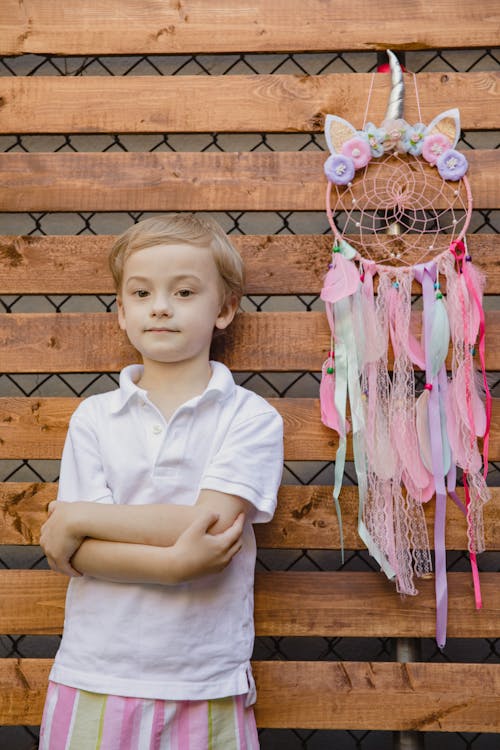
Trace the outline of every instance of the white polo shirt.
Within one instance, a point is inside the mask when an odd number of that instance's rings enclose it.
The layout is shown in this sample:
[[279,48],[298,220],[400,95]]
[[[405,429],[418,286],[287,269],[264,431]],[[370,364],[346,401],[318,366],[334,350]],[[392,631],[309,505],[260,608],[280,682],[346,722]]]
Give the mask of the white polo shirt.
[[71,579],[66,600],[64,634],[49,679],[84,690],[126,696],[178,700],[210,699],[248,693],[247,705],[256,699],[250,664],[254,638],[253,615],[253,586],[256,550],[252,523],[269,521],[273,516],[282,470],[283,453],[282,418],[263,398],[235,384],[230,372],[224,365],[211,361],[212,377],[205,391],[178,408],[168,422],[137,385],[143,366],[133,364],[122,371],[118,390],[89,397],[77,409],[71,419],[62,459],[58,500],[132,504],[172,503],[194,505],[202,488],[240,496],[253,504],[255,511],[245,524],[242,549],[223,572],[178,585],[145,585],[108,582],[85,576]]

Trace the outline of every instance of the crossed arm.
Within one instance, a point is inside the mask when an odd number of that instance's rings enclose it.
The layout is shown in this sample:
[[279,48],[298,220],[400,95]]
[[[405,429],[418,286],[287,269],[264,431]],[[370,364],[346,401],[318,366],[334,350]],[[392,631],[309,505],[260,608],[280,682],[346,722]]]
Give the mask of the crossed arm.
[[84,574],[117,582],[174,584],[223,570],[241,547],[241,536],[246,515],[251,505],[241,498],[212,490],[202,490],[196,504],[192,506],[166,504],[150,505],[114,505],[89,502],[58,502],[51,504],[49,518],[43,526],[40,541],[52,569],[71,576]]

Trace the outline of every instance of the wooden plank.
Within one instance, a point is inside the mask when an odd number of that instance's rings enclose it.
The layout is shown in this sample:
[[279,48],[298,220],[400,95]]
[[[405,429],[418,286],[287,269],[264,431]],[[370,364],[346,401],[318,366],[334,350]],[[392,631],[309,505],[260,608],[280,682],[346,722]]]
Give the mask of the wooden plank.
[[28,53],[61,55],[214,53],[251,51],[259,52],[384,49],[390,45],[393,49],[460,48],[465,44],[462,29],[467,29],[467,47],[488,47],[497,45],[500,32],[499,12],[495,0],[478,0],[472,5],[462,0],[443,0],[438,5],[427,0],[414,6],[410,18],[404,4],[395,3],[378,7],[365,0],[338,0],[334,3],[326,3],[321,0],[289,0],[286,4],[272,0],[254,0],[250,3],[237,0],[202,0],[167,3],[154,0],[110,0],[105,5],[65,3],[61,0],[38,0],[27,5],[16,0],[3,0],[0,15],[1,55],[16,55]]
[[[0,204],[3,211],[129,211],[200,210],[215,211],[246,210],[265,211],[288,210],[293,211],[324,210],[325,181],[323,169],[326,152],[305,151],[301,152],[188,153],[139,153],[0,153]],[[470,167],[469,174],[475,209],[500,207],[500,186],[497,176],[500,169],[500,150],[473,150],[466,152]],[[434,208],[443,208],[448,204],[441,194]],[[375,200],[370,208],[378,208]]]
[[[478,664],[355,662],[306,662],[266,661],[252,663],[257,685],[256,721],[259,728],[291,728],[399,730],[481,732],[500,732],[500,664]],[[48,676],[52,663],[52,659],[3,659],[0,663],[0,723],[7,725],[38,725],[41,720]],[[280,700],[276,699],[276,685],[280,686]]]
[[[300,486],[282,485],[279,493],[277,510],[271,523],[259,524],[254,527],[259,548],[318,549],[340,549],[339,527],[332,497],[332,486]],[[365,548],[357,533],[358,506],[359,500],[357,486],[344,486],[341,491],[340,500],[343,522],[344,548],[353,550]],[[484,506],[484,527],[486,550],[500,550],[500,488],[491,487],[491,500]],[[464,549],[467,545],[466,524],[464,516],[452,501],[448,499],[446,526],[446,548],[452,550]],[[433,538],[434,502],[432,501],[424,505],[431,544]],[[458,488],[457,492],[462,501],[464,500],[464,488]],[[0,484],[0,508],[2,492]]]
[[[257,636],[315,637],[435,637],[435,596],[433,580],[418,580],[419,595],[412,597],[399,597],[393,584],[379,572],[280,572],[257,572],[255,586],[255,627]],[[48,635],[61,633],[63,627],[65,598],[68,581],[66,577],[51,571],[19,570],[1,570],[0,575],[0,590],[2,594],[2,607],[0,611],[0,634]],[[497,638],[500,634],[500,590],[497,573],[481,573],[481,588],[484,606],[480,613],[475,610],[472,580],[470,573],[448,573],[448,638]]]
[[[323,132],[325,113],[338,114],[360,128],[369,90],[373,80],[370,119],[378,123],[385,117],[390,77],[348,73],[319,76],[277,75],[211,76],[91,76],[69,77],[60,76],[4,77],[0,79],[0,133],[32,133],[36,123],[36,133],[89,133],[260,132]],[[461,126],[467,130],[496,128],[500,119],[500,73],[496,72],[451,73],[422,73],[417,76],[421,106],[420,119],[415,103],[413,78],[406,75],[405,117],[410,121],[430,122],[436,114],[436,101],[440,112],[457,106],[460,110]]]
[[[116,236],[64,236],[4,236],[0,237],[0,294],[114,294],[114,286],[107,264],[107,255]],[[234,236],[229,237],[244,260],[247,278],[246,294],[280,295],[289,294],[317,294],[321,287],[333,243],[332,235],[260,235]],[[500,235],[478,234],[468,237],[468,247],[476,266],[487,275],[487,294],[500,294]],[[417,262],[427,243],[421,240],[421,251],[407,252],[408,262]],[[286,273],[281,273],[285,259],[286,257]]]
[[[79,403],[79,399],[58,397],[42,398],[0,397],[0,459],[56,459],[60,458],[70,416]],[[324,426],[320,419],[319,400],[310,398],[267,399],[283,415],[285,434],[284,447],[286,460],[315,461],[331,461],[334,457],[338,441],[336,433]],[[489,456],[491,461],[500,460],[500,409],[499,400],[494,398],[490,438]],[[348,460],[352,459],[351,444],[348,440]]]
[[[262,727],[291,727],[331,729],[491,732],[500,732],[500,664],[456,664],[332,662],[276,662],[257,662],[254,667],[259,698],[256,708],[257,724]],[[277,684],[280,688],[279,701],[276,696]]]
[[[115,313],[1,313],[0,318],[0,346],[2,350],[2,371],[12,373],[65,372],[116,372],[129,363],[140,361],[139,356],[118,326]],[[321,312],[262,312],[258,313],[240,313],[225,334],[215,339],[212,348],[212,358],[222,361],[234,371],[276,372],[299,371],[320,371],[330,346],[330,335],[326,316]],[[489,370],[500,370],[500,311],[487,311],[486,316],[487,335],[486,365]],[[421,315],[415,311],[412,317],[414,331],[419,332]]]
[[[302,486],[282,485],[279,492],[278,505],[273,521],[267,524],[258,524],[254,527],[259,548],[300,549],[340,549],[339,529],[332,497],[332,487],[315,485]],[[21,545],[38,545],[40,527],[46,518],[46,509],[49,502],[56,498],[57,484],[51,483],[5,482],[0,484],[0,513],[4,522],[0,529],[0,544]],[[344,486],[341,493],[341,500],[345,548],[349,550],[365,549],[357,533],[358,499],[357,487]],[[500,488],[491,487],[491,500],[484,509],[485,546],[488,551],[500,549]],[[466,546],[466,520],[453,502],[449,501],[447,510],[446,533],[446,549],[459,550]],[[432,539],[434,502],[424,505],[427,519],[429,538]],[[458,488],[459,497],[464,500],[463,488]]]

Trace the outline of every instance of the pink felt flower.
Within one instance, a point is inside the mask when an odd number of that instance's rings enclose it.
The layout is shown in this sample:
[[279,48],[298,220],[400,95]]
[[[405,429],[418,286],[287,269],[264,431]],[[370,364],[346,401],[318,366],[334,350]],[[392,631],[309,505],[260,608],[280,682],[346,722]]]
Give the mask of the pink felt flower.
[[371,150],[368,141],[360,137],[355,136],[344,143],[340,152],[345,156],[350,157],[354,163],[355,169],[359,169],[367,165],[371,158]]
[[451,144],[448,138],[442,134],[439,133],[427,136],[424,140],[422,150],[422,155],[424,159],[432,165],[436,164],[439,157],[446,151],[451,148]]

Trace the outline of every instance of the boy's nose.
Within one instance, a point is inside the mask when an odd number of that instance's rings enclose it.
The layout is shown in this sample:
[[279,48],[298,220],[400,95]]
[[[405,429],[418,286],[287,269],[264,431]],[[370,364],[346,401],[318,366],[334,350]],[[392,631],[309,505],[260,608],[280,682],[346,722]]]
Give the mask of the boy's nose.
[[168,298],[161,296],[157,296],[159,297],[154,298],[151,312],[155,316],[165,316],[169,317],[172,313],[170,304]]

